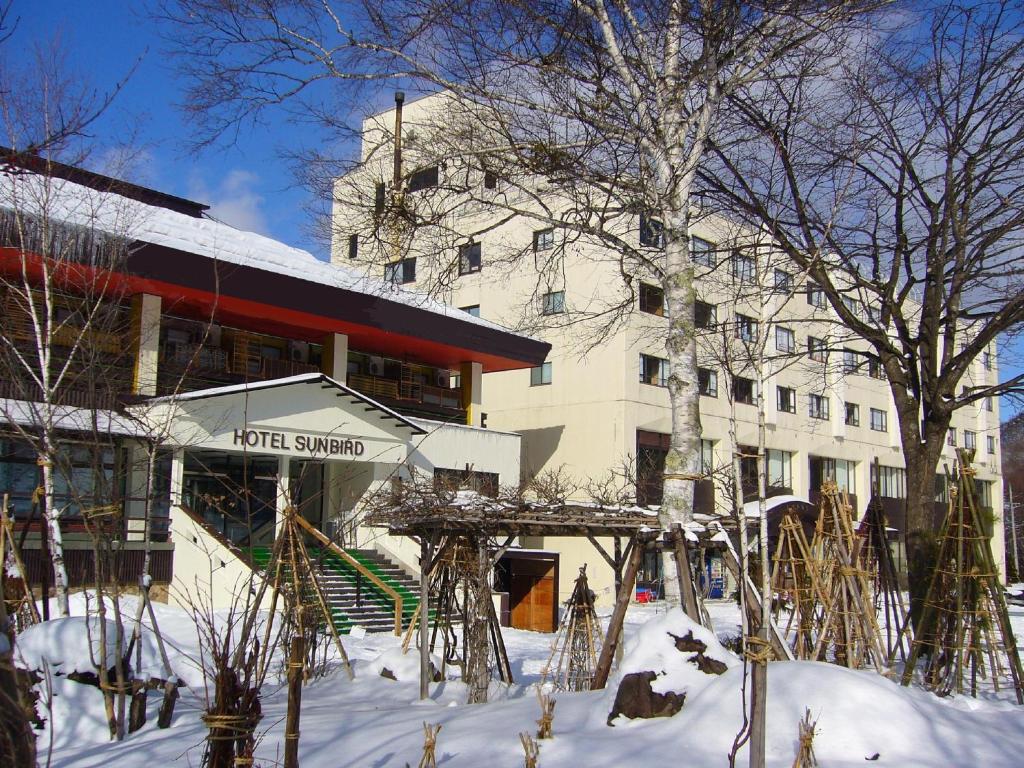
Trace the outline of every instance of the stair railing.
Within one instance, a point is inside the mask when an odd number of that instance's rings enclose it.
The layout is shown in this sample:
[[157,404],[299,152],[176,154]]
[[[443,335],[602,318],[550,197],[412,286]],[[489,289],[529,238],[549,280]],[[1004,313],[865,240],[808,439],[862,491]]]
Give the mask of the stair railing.
[[379,578],[374,572],[344,550],[300,515],[296,515],[295,520],[302,528],[333,553],[355,569],[358,575],[362,575],[386,594],[394,601],[394,609],[395,635],[399,637],[402,633],[403,599],[399,592]]

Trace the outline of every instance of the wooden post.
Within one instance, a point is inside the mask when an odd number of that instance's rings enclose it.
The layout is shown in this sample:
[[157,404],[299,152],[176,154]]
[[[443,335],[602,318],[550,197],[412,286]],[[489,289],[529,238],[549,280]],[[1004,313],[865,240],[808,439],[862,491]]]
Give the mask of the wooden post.
[[684,609],[688,617],[698,624],[703,624],[692,574],[685,537],[685,533],[680,525],[676,524],[670,533],[675,553],[680,592]]
[[288,693],[285,731],[284,768],[299,768],[298,754],[301,700],[305,647],[305,638],[301,635],[297,635],[291,639],[290,654],[287,673],[288,685]]
[[622,586],[616,600],[616,603],[597,665],[591,690],[603,689],[607,683],[611,668],[612,659],[620,642],[623,621],[635,583],[644,549],[644,542],[638,538],[634,542],[634,546],[623,577]]
[[430,672],[430,658],[428,637],[429,623],[429,585],[434,546],[433,537],[425,534],[421,537],[420,580],[419,622],[420,687],[420,699],[425,701],[429,696],[429,683],[432,676]]

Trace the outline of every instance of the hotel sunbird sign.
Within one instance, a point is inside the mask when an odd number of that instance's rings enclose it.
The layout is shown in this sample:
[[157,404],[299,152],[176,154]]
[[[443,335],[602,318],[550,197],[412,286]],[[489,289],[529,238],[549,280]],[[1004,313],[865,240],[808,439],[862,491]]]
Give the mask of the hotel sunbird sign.
[[261,429],[243,429],[233,430],[233,444],[238,447],[300,453],[316,457],[362,457],[367,448],[362,440],[300,433],[290,434],[286,432]]

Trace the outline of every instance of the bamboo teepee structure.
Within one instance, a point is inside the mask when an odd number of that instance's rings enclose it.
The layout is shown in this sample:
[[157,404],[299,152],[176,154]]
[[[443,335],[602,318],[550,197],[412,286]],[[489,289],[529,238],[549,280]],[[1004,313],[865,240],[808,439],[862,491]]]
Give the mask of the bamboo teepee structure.
[[947,515],[941,531],[935,568],[902,681],[905,686],[911,681],[919,661],[924,657],[923,677],[925,685],[939,695],[967,692],[976,697],[980,682],[986,680],[997,692],[1003,683],[1013,687],[1019,704],[1024,704],[1024,676],[1005,601],[1005,597],[975,494],[974,475],[970,454],[960,450],[952,479]]
[[552,647],[552,653],[544,670],[543,680],[551,680],[556,690],[577,691],[590,690],[602,641],[600,625],[594,606],[594,593],[589,589],[585,564],[580,570],[572,594],[567,602],[565,614]]

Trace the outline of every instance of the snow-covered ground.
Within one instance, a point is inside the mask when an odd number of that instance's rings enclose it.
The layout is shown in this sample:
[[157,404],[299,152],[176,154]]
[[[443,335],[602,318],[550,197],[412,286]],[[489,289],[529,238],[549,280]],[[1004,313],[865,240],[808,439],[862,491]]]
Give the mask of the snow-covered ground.
[[[351,682],[340,668],[306,686],[303,692],[300,757],[303,768],[400,768],[420,762],[423,722],[443,724],[436,751],[438,766],[522,766],[521,731],[534,732],[540,712],[535,694],[554,636],[509,629],[504,635],[517,684],[508,688],[495,683],[489,705],[465,705],[466,688],[454,679],[431,686],[431,700],[419,702],[416,678],[396,682],[377,675],[380,654],[397,649],[400,640],[383,634],[345,641],[355,667],[356,679]],[[797,723],[807,707],[818,722],[814,750],[822,767],[862,766],[877,754],[873,765],[1007,768],[1024,764],[1024,709],[1015,705],[1009,691],[980,701],[960,696],[943,700],[917,688],[906,689],[874,673],[809,662],[770,664],[768,765],[791,767],[797,744]],[[652,765],[723,766],[742,717],[740,695],[742,665],[737,664],[690,695],[679,715],[663,720],[605,722],[615,695],[614,679],[606,691],[555,695],[554,739],[541,742],[540,767]],[[108,742],[100,691],[53,675],[52,729],[43,733],[38,743],[43,754],[52,735],[52,766],[106,766],[150,768],[170,763],[200,765],[205,732],[199,720],[203,705],[196,633],[189,616],[173,607],[157,606],[158,621],[173,647],[172,660],[176,673],[194,688],[182,693],[171,729],[159,730],[155,725],[159,694],[151,693],[149,724],[120,743]],[[88,646],[64,627],[24,638],[26,661],[47,660],[73,667],[88,655]],[[280,761],[286,700],[281,685],[267,685],[257,763],[271,766]],[[634,605],[626,617],[627,659],[643,624],[665,610],[656,605]],[[711,603],[710,608],[719,638],[738,633],[738,612],[732,603]],[[1017,636],[1024,635],[1024,607],[1010,606]],[[145,645],[148,672],[161,674],[153,647]],[[74,610],[81,615],[85,604],[79,597]]]

